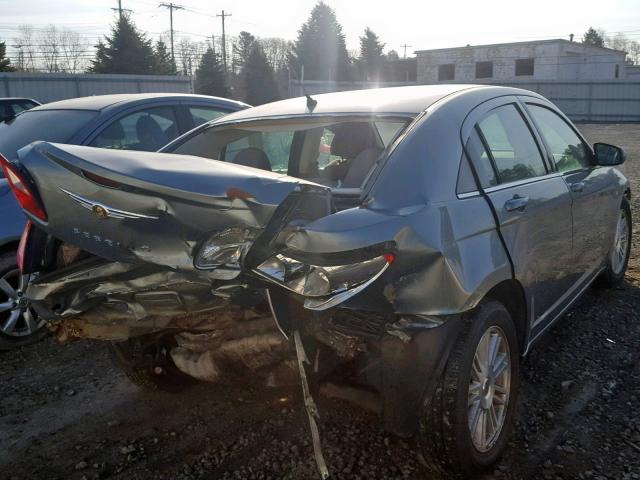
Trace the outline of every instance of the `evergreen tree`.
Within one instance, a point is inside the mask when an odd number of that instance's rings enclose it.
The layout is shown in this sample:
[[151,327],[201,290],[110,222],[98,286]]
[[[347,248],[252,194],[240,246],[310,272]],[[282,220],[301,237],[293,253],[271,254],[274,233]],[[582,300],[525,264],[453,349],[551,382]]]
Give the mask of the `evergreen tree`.
[[161,39],[156,42],[155,49],[156,64],[155,68],[154,73],[161,75],[174,75],[177,73],[177,69],[165,42]]
[[380,42],[379,38],[368,26],[365,30],[364,35],[360,37],[360,56],[359,58],[367,80],[379,80],[384,65],[385,57],[383,54],[384,44]]
[[251,33],[245,31],[241,31],[238,38],[237,42],[233,46],[233,52],[235,59],[235,65],[239,67],[240,71],[243,68],[249,57],[251,52],[251,48],[256,39]]
[[224,69],[221,61],[219,57],[210,46],[202,56],[198,67],[195,73],[195,92],[200,94],[224,97],[229,95]]
[[11,66],[10,61],[6,56],[6,46],[5,42],[0,42],[0,71],[3,72],[11,72],[15,71],[15,68]]
[[274,72],[267,59],[263,49],[259,42],[254,42],[252,46],[242,74],[243,76],[246,95],[245,101],[252,105],[259,105],[279,99],[278,88],[274,76]]
[[601,34],[592,27],[591,26],[583,36],[582,43],[599,47],[604,47],[604,40]]
[[301,27],[290,58],[290,65],[296,76],[301,76],[301,67],[304,66],[304,78],[314,80],[350,80],[350,64],[345,41],[341,26],[338,22],[334,11],[321,0],[314,7],[308,20]]
[[121,15],[112,28],[111,36],[106,36],[104,42],[100,40],[96,46],[96,55],[89,72],[98,73],[143,74],[153,74],[156,66],[156,56],[151,42],[146,35],[138,30],[128,15]]

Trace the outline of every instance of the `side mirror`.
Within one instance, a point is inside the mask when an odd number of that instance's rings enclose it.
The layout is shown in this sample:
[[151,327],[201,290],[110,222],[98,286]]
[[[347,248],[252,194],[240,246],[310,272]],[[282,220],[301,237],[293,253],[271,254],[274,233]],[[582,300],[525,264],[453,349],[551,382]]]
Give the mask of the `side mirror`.
[[625,161],[626,157],[624,150],[622,148],[612,145],[604,143],[595,143],[594,148],[596,163],[602,166],[609,166],[620,165]]

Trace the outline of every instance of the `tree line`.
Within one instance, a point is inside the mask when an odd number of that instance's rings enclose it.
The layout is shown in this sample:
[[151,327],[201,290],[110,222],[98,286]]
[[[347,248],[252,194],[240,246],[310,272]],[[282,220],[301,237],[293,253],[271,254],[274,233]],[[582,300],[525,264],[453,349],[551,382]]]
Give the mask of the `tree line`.
[[[321,0],[313,8],[293,42],[278,38],[259,38],[244,30],[227,45],[209,41],[196,42],[186,37],[177,39],[172,57],[170,46],[162,37],[154,41],[137,28],[131,16],[126,14],[118,17],[107,35],[95,45],[95,51],[88,55],[88,46],[78,33],[52,26],[37,34],[28,26],[21,27],[20,37],[16,39],[18,50],[13,63],[6,57],[6,44],[0,41],[0,71],[30,71],[43,64],[45,71],[140,74],[193,75],[196,93],[237,98],[255,105],[286,97],[290,79],[345,81],[355,80],[372,81],[402,81],[407,71],[406,64],[414,59],[402,60],[394,49],[384,54],[385,45],[374,31],[367,27],[360,38],[359,50],[347,51],[344,33],[333,9]],[[629,59],[637,63],[640,59],[640,44],[621,35],[608,37],[604,31],[591,28],[582,37],[582,43],[628,51]],[[226,49],[227,65],[222,65],[222,48]]]

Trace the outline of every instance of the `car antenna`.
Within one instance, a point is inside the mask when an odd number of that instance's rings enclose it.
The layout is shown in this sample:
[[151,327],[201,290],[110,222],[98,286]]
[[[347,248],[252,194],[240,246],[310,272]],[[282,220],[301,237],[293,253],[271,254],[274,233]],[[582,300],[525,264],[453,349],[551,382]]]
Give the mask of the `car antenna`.
[[307,101],[307,107],[311,113],[314,109],[317,105],[318,101],[312,98],[310,94],[305,94]]

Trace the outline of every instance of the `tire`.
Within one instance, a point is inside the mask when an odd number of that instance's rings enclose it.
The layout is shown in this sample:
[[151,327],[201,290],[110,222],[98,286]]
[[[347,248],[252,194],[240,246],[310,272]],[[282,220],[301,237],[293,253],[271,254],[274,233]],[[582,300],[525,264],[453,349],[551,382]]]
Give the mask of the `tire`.
[[[631,247],[632,225],[632,215],[628,199],[624,196],[618,214],[618,221],[612,247],[606,258],[605,269],[599,277],[597,282],[599,286],[607,288],[615,287],[623,281],[629,260]],[[622,226],[626,224],[626,238],[620,238]]]
[[181,372],[174,364],[169,353],[172,346],[167,337],[145,336],[133,338],[122,342],[111,342],[110,347],[111,357],[117,367],[119,367],[132,383],[144,389],[155,391],[162,391],[172,393],[179,393],[195,383],[195,379]]
[[[432,397],[426,401],[421,419],[419,438],[423,459],[430,468],[451,478],[463,478],[488,468],[497,461],[505,448],[512,425],[519,386],[519,351],[515,326],[506,308],[498,301],[484,301],[466,319],[467,325],[455,343],[441,379]],[[508,360],[508,365],[494,382],[490,378],[483,382],[477,380],[482,376],[474,373],[476,351],[482,353],[481,346],[492,345],[495,336],[500,336],[501,342],[494,366],[499,366],[498,359]],[[506,401],[506,406],[502,407],[501,427],[488,436],[488,429],[484,438],[486,445],[482,448],[480,430],[476,430],[476,441],[472,438],[469,418],[480,412],[476,425],[482,426],[483,418],[490,422],[490,412],[492,407],[498,419],[500,414],[499,400]],[[472,379],[475,393],[474,401],[470,402]],[[501,393],[504,388],[508,396]],[[491,405],[487,410],[483,407]]]
[[[13,250],[0,254],[0,279],[6,280],[9,284],[13,293],[8,293],[0,284],[0,306],[7,305],[6,310],[0,307],[0,351],[6,351],[30,345],[39,341],[49,333],[45,326],[45,322],[38,320],[34,311],[25,304],[22,308],[18,306],[8,307],[9,303],[15,303],[19,300],[17,296],[22,294],[20,273],[17,265],[16,252]],[[15,322],[9,320],[14,316]]]

